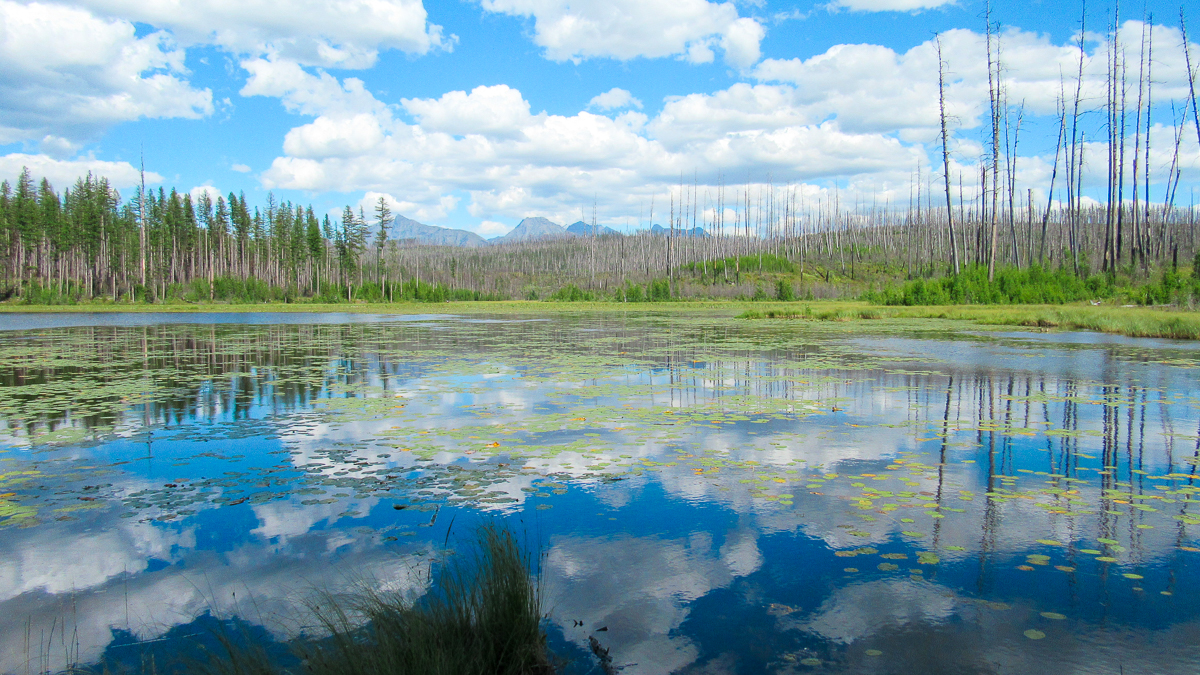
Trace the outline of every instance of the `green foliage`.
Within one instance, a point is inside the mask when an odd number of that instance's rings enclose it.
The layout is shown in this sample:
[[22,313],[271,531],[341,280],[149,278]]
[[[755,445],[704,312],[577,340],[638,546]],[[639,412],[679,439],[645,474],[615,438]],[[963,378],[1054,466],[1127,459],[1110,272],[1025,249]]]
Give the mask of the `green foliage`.
[[[298,672],[314,675],[549,675],[556,672],[542,626],[543,612],[540,587],[531,577],[531,556],[521,548],[512,532],[503,526],[487,525],[478,529],[474,549],[462,558],[452,558],[443,567],[432,588],[414,604],[408,597],[367,588],[351,599],[327,596],[313,607],[327,638],[300,639],[294,644],[302,665]],[[243,648],[231,647],[228,659],[216,662],[213,669],[225,675],[280,675],[297,670],[284,668]]]
[[57,284],[50,284],[43,286],[40,282],[30,281],[20,292],[20,303],[28,305],[72,305],[78,303],[82,290],[77,288],[75,284],[69,283],[64,286]]
[[680,269],[687,271],[700,278],[705,283],[715,283],[726,280],[735,281],[741,273],[751,273],[795,274],[799,271],[797,265],[785,257],[765,252],[764,253],[689,263],[682,265]]
[[567,284],[550,296],[550,300],[562,302],[578,302],[591,301],[595,299],[592,293],[581,290],[573,284]]
[[906,282],[898,287],[891,286],[864,294],[864,299],[886,305],[1022,304],[1057,304],[1114,297],[1117,290],[1109,278],[1099,275],[1080,279],[1065,268],[1050,271],[1036,266],[1027,269],[997,268],[994,282],[988,282],[986,266],[972,265],[964,268],[962,274],[929,280],[919,279]]
[[787,280],[779,279],[776,282],[775,299],[781,301],[791,301],[795,299],[795,294],[793,286]]
[[638,303],[649,302],[666,302],[672,300],[670,281],[664,278],[652,280],[644,287],[629,281],[610,295],[604,295],[580,289],[573,284],[567,284],[551,295],[550,300],[561,302],[588,302],[606,300],[625,303],[634,302]]
[[1185,304],[1195,303],[1200,297],[1200,280],[1194,268],[1192,277],[1184,279],[1175,269],[1167,268],[1162,273],[1158,280],[1127,291],[1125,295],[1131,303],[1148,306],[1156,305]]
[[485,293],[475,290],[450,288],[444,284],[431,284],[411,278],[402,283],[384,282],[367,282],[354,287],[352,292],[354,300],[366,302],[379,303],[391,301],[407,302],[441,303],[455,301],[495,301],[507,299],[499,295]]
[[213,299],[220,302],[243,303],[278,302],[285,300],[285,293],[280,289],[274,288],[264,281],[255,278],[241,279],[230,277],[218,277],[213,284]]

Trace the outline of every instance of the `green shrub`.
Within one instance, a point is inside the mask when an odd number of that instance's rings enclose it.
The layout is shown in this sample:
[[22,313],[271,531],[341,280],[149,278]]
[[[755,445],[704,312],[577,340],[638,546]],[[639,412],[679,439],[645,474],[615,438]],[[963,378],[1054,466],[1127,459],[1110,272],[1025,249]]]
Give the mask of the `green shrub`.
[[575,302],[592,301],[594,298],[592,294],[582,290],[573,284],[567,284],[550,296],[551,300],[563,302]]
[[1063,267],[1052,271],[1036,266],[1025,269],[1007,268],[998,269],[992,282],[988,282],[986,266],[972,265],[963,269],[960,275],[929,279],[915,279],[898,286],[888,286],[881,290],[865,293],[863,298],[879,304],[892,305],[1012,304],[1057,304],[1113,297],[1117,290],[1109,278],[1097,275],[1081,279]]
[[667,279],[657,279],[650,282],[647,287],[647,300],[654,302],[671,301],[671,290],[670,285]]

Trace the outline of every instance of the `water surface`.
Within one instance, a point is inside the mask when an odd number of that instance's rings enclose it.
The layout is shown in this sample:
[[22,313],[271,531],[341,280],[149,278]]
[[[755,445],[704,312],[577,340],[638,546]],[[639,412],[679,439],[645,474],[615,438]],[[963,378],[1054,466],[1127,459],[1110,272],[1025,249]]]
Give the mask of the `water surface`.
[[342,590],[366,579],[386,589],[420,595],[433,563],[483,519],[502,518],[540,548],[552,639],[580,673],[591,670],[586,638],[596,634],[626,673],[1195,673],[1200,665],[1200,618],[1197,352],[1193,344],[1074,334],[991,332],[944,321],[830,323],[648,315],[556,315],[551,318],[243,314],[35,316],[0,333],[0,618],[0,673],[54,671],[70,664],[129,664],[204,637],[206,621],[237,616],[274,643],[313,629],[303,603],[316,590]]

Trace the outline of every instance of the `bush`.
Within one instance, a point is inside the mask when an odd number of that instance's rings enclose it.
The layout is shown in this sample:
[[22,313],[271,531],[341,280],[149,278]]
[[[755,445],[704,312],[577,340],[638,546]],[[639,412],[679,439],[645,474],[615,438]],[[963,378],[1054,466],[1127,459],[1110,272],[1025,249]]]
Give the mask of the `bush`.
[[778,279],[776,283],[776,292],[775,290],[776,299],[780,301],[791,301],[795,299],[795,294],[791,283],[783,279]]
[[997,270],[993,282],[988,282],[986,266],[973,265],[965,268],[960,275],[927,280],[918,279],[907,282],[898,287],[891,286],[864,294],[864,299],[886,305],[1010,304],[1057,304],[1113,297],[1117,290],[1109,278],[1097,275],[1081,279],[1062,267],[1052,271],[1036,266],[1025,269],[1003,268]]
[[594,298],[591,293],[583,291],[573,284],[567,284],[550,296],[550,300],[565,302],[573,302],[592,301]]
[[653,302],[671,301],[671,290],[670,285],[667,279],[657,279],[650,282],[647,287],[647,300]]

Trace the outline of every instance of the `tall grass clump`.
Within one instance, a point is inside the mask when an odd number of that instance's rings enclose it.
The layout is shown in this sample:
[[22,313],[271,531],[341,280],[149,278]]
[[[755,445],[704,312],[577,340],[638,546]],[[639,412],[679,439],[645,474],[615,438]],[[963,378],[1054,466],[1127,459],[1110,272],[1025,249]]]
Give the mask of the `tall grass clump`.
[[[473,550],[465,556],[449,559],[426,594],[414,602],[405,596],[364,589],[348,600],[328,595],[311,607],[326,637],[296,640],[294,647],[300,660],[299,672],[317,675],[546,675],[556,672],[542,625],[541,584],[532,577],[532,559],[508,528],[492,524],[479,527]],[[281,675],[298,671],[294,668],[285,669],[239,650],[230,650],[230,658],[219,663],[217,670],[227,675]]]

